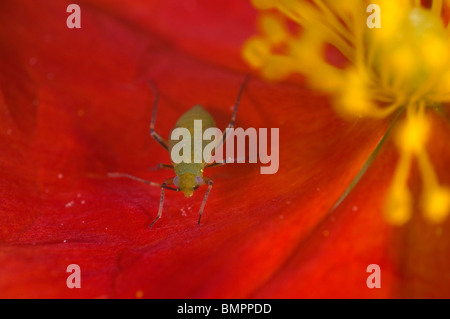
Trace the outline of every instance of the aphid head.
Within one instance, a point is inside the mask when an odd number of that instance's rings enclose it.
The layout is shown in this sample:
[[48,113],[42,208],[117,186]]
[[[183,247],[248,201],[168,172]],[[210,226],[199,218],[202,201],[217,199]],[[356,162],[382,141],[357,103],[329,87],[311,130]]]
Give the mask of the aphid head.
[[192,196],[199,183],[201,182],[201,177],[199,177],[191,173],[184,173],[179,176],[176,176],[173,181],[175,185],[183,191],[184,195],[188,198]]

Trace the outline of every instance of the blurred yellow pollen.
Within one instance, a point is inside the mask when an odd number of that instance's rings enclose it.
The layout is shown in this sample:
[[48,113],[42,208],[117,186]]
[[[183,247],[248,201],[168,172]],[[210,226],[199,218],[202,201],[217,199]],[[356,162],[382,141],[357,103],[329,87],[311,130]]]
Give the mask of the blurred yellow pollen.
[[385,202],[385,216],[387,221],[394,225],[402,225],[408,221],[411,216],[412,204],[413,202],[412,197],[405,185],[393,185],[390,190],[388,194],[387,200]]
[[448,213],[448,209],[450,206],[450,189],[446,187],[436,187],[435,189],[427,190],[427,193],[425,193],[423,203],[423,208],[424,212],[429,220],[435,223],[439,223],[443,222],[446,217]]
[[425,116],[417,114],[411,114],[408,119],[401,122],[398,126],[398,132],[396,138],[396,142],[399,149],[403,152],[408,152],[417,153],[424,149],[428,138],[429,132],[429,124]]
[[[426,151],[431,129],[427,114],[431,107],[450,100],[450,27],[446,27],[442,18],[443,0],[432,0],[429,8],[421,7],[421,1],[399,0],[380,0],[376,2],[381,20],[377,27],[369,27],[369,21],[375,21],[377,14],[372,17],[368,6],[374,2],[361,0],[252,0],[253,5],[261,11],[258,27],[260,33],[247,40],[243,47],[242,54],[245,60],[268,80],[282,80],[292,74],[304,74],[312,88],[322,91],[332,97],[332,104],[337,113],[346,118],[386,118],[404,110],[405,115],[397,125],[394,136],[400,155],[393,181],[386,197],[384,213],[387,221],[394,225],[402,225],[410,220],[415,203],[407,185],[412,161],[416,158],[423,183],[420,205],[424,217],[431,223],[442,223],[450,212],[450,189],[440,184]],[[337,66],[327,60],[325,52],[330,45],[342,53],[344,65]]]

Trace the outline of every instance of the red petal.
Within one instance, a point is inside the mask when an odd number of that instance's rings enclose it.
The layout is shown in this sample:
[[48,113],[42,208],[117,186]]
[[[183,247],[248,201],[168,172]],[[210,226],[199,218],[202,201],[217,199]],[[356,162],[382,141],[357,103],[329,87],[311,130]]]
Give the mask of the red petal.
[[[106,178],[107,172],[121,171],[159,182],[173,176],[171,171],[148,171],[147,167],[169,162],[169,155],[150,137],[148,132],[153,96],[145,80],[153,80],[161,96],[155,128],[166,138],[177,118],[194,104],[201,103],[215,117],[219,128],[226,127],[239,88],[248,70],[240,58],[240,45],[252,33],[255,13],[248,3],[199,1],[197,7],[180,6],[178,1],[135,1],[125,6],[117,1],[90,1],[82,4],[82,28],[70,30],[64,25],[65,4],[52,1],[37,4],[26,0],[0,7],[0,38],[8,49],[2,52],[0,82],[2,86],[0,148],[5,154],[0,161],[2,200],[0,207],[2,250],[0,254],[0,296],[7,297],[135,297],[140,290],[144,297],[172,298],[181,297],[357,297],[394,296],[405,287],[400,258],[403,246],[395,231],[382,220],[379,210],[395,164],[395,151],[389,145],[348,198],[330,215],[331,209],[363,164],[389,126],[389,122],[362,121],[346,122],[336,116],[325,99],[297,84],[267,84],[254,76],[245,89],[238,114],[237,127],[280,127],[280,169],[275,175],[260,175],[259,164],[232,164],[205,171],[215,181],[200,227],[196,226],[197,214],[205,189],[199,190],[190,200],[177,193],[167,193],[162,219],[150,230],[148,226],[158,210],[160,190],[130,180]],[[367,264],[379,263],[383,270],[382,289],[372,291],[365,286]],[[81,266],[82,289],[69,289],[66,285],[68,264],[77,264]],[[434,278],[422,284],[435,288]]]

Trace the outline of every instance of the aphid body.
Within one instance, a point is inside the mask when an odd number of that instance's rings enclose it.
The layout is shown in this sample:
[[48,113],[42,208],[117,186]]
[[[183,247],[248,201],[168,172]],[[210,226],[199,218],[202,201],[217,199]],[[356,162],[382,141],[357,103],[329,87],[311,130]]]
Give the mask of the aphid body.
[[[215,127],[215,122],[211,115],[200,105],[196,105],[181,116],[176,123],[171,133],[177,128],[184,128],[189,130],[191,141],[191,161],[176,163],[171,156],[171,164],[159,164],[158,168],[167,168],[174,169],[176,176],[167,180],[161,184],[149,181],[124,173],[109,173],[109,177],[124,177],[139,181],[154,186],[161,187],[161,193],[159,209],[157,216],[150,227],[161,217],[164,199],[164,193],[165,189],[176,191],[182,191],[186,197],[191,197],[194,191],[199,187],[203,185],[209,185],[199,211],[198,225],[200,221],[205,204],[213,184],[211,179],[203,176],[204,169],[210,167],[221,165],[225,163],[217,163],[207,164],[208,159],[202,157],[202,161],[198,163],[194,162],[195,149],[204,150],[206,143],[202,137],[200,139],[196,138],[194,129],[196,120],[202,120],[202,132],[201,136],[206,129]],[[152,82],[148,82],[155,96],[152,118],[150,126],[150,134],[159,144],[171,154],[174,146],[180,141],[176,139],[169,139],[168,142],[157,133],[154,128],[155,124],[156,112],[159,96],[157,91]],[[231,120],[227,128],[233,128],[239,103],[245,84],[249,77],[247,76],[241,86],[238,95],[234,108]],[[227,134],[227,129],[223,134],[221,144],[225,141]]]
[[[174,128],[185,128],[189,130],[191,138],[191,159],[190,163],[181,162],[177,164],[172,159],[172,163],[176,176],[174,179],[174,184],[179,187],[186,197],[191,197],[194,191],[196,186],[200,184],[203,179],[203,172],[207,164],[203,158],[201,163],[195,163],[194,158],[194,152],[196,144],[202,144],[197,148],[203,151],[206,143],[202,138],[201,140],[195,139],[194,128],[194,120],[202,120],[202,137],[204,132],[207,128],[211,128],[215,127],[215,122],[211,115],[200,105],[196,105],[179,118]],[[168,144],[170,154],[172,154],[172,149],[179,140],[169,139]]]

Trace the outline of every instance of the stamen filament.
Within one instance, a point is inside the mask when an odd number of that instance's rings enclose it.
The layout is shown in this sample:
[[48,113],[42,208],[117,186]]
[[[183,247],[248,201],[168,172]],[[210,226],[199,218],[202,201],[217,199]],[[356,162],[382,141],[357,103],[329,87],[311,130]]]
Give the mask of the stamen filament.
[[387,195],[387,200],[385,203],[385,217],[391,224],[398,225],[402,225],[410,219],[412,207],[412,199],[407,187],[407,182],[412,160],[412,155],[409,151],[401,154],[394,176],[393,181]]
[[317,11],[308,4],[304,3],[298,3],[298,8],[293,8],[288,6],[288,5],[284,3],[279,5],[278,9],[282,12],[288,17],[302,25],[306,28],[317,29],[315,30],[325,35],[325,37],[329,43],[337,48],[348,60],[352,61],[354,60],[352,47],[339,36],[334,30],[330,28],[326,25],[322,23],[317,22],[322,20],[317,15]]
[[344,39],[350,43],[354,43],[354,37],[342,24],[337,18],[336,16],[326,4],[321,0],[313,0],[314,3],[321,9],[325,16],[326,21],[334,28]]

